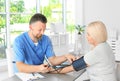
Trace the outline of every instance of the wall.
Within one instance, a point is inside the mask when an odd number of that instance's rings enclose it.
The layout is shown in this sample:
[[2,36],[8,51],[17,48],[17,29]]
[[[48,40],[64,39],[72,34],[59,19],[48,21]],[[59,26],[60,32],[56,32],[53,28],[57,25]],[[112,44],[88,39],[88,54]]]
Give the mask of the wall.
[[[117,34],[119,34],[120,36],[120,0],[75,0],[75,19],[76,19],[75,23],[77,24],[81,24],[85,25],[84,24],[86,25],[91,22],[96,20],[100,20],[104,22],[107,28],[108,29],[112,29],[112,32],[114,35],[113,31],[114,33],[113,29],[117,30]],[[88,49],[89,45],[86,42],[88,41],[85,41],[84,46],[85,49]],[[108,31],[108,36],[112,36],[109,33]]]
[[[75,12],[77,12],[75,16],[76,20],[76,23],[80,23],[83,22],[83,24],[87,24],[92,21],[96,20],[100,20],[104,22],[106,24],[107,28],[115,29],[119,30],[118,31],[120,35],[120,0],[76,0],[76,9],[74,10],[78,10]],[[83,5],[83,8],[79,5],[81,5],[81,1]],[[82,14],[83,17],[80,16],[80,14]],[[83,9],[82,11],[82,13],[80,9]],[[82,21],[81,19],[82,17]]]
[[83,25],[84,24],[83,20],[84,18],[83,7],[84,3],[83,5],[83,0],[75,0],[75,24],[78,24]]

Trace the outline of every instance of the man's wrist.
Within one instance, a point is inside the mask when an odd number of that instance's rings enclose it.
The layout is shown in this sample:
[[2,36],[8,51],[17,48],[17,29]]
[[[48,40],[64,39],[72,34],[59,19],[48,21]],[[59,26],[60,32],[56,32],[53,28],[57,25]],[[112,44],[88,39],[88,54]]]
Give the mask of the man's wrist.
[[40,69],[40,65],[36,66],[35,70],[36,68],[36,72],[42,72],[41,67]]

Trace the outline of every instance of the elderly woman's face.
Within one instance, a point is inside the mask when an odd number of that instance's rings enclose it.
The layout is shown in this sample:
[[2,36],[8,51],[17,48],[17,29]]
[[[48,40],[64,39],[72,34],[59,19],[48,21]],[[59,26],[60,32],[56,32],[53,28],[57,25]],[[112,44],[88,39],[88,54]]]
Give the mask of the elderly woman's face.
[[87,41],[90,42],[88,43],[93,45],[95,42],[94,40],[90,35],[88,31],[86,35]]

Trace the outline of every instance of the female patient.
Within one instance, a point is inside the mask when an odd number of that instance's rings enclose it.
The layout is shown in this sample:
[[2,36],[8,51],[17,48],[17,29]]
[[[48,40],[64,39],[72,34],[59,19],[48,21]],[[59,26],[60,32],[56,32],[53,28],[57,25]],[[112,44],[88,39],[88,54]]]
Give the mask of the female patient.
[[89,76],[90,77],[90,81],[116,81],[115,70],[115,61],[113,53],[110,47],[106,41],[107,39],[107,33],[105,25],[100,21],[97,21],[90,23],[87,28],[86,30],[87,32],[87,36],[86,36],[89,43],[90,44],[93,46],[92,50],[86,54],[82,57],[73,62],[71,66],[64,68],[60,70],[59,69],[59,73],[65,73],[73,71],[73,70],[78,71],[84,68],[86,68]]

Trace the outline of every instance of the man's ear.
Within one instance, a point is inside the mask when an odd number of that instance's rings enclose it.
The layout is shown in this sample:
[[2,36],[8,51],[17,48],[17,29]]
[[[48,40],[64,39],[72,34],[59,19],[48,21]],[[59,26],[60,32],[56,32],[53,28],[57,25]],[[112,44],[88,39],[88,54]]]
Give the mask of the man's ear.
[[29,29],[32,30],[32,26],[30,25],[29,24]]

